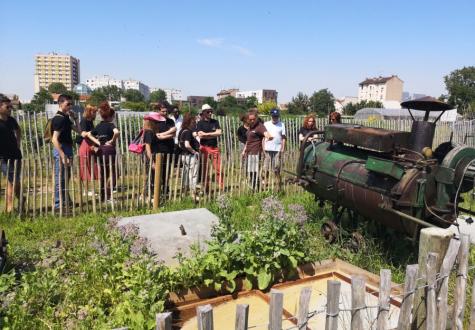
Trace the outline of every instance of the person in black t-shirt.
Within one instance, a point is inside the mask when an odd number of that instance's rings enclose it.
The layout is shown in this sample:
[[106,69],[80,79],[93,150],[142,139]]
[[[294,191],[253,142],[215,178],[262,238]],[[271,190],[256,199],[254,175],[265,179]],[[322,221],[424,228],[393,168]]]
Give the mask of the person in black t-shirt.
[[99,111],[102,121],[97,126],[93,128],[91,132],[86,135],[91,141],[97,145],[99,149],[97,153],[98,161],[100,168],[100,172],[101,200],[111,202],[112,200],[112,187],[115,187],[117,177],[115,164],[116,150],[115,145],[120,133],[114,124],[113,121],[115,117],[115,111],[109,106],[108,102],[102,102],[99,107]]
[[158,150],[157,152],[162,154],[161,182],[161,186],[165,195],[169,192],[168,179],[171,175],[171,168],[172,156],[174,152],[175,145],[174,144],[174,139],[176,134],[176,130],[175,123],[172,119],[168,118],[168,110],[166,105],[160,103],[154,108],[159,110],[159,114],[166,119],[163,121],[157,121],[158,133],[155,134],[158,139]]
[[241,120],[242,124],[241,127],[240,125],[237,131],[237,136],[239,141],[240,147],[240,149],[241,153],[245,146],[247,138],[247,132],[249,128],[248,119],[248,114],[245,114],[241,116]]
[[6,205],[6,212],[12,212],[14,204],[13,199],[14,193],[20,200],[20,182],[21,162],[22,156],[20,148],[21,144],[21,130],[15,118],[11,117],[12,105],[10,99],[4,96],[0,96],[0,163],[1,171],[7,178]]
[[196,198],[196,188],[198,179],[199,159],[199,143],[196,139],[196,131],[195,133],[196,126],[195,117],[190,113],[186,113],[178,137],[178,143],[181,150],[181,158],[183,166],[183,185],[185,189],[189,187],[193,198]]
[[51,141],[52,141],[54,147],[53,154],[55,165],[55,209],[62,210],[62,207],[66,206],[66,212],[72,204],[68,193],[65,192],[68,190],[69,179],[71,175],[70,167],[72,162],[73,150],[73,141],[71,131],[74,130],[79,133],[78,126],[77,117],[71,110],[73,104],[72,99],[69,95],[61,94],[58,99],[59,110],[53,118],[51,124],[53,133]]
[[[304,119],[303,126],[300,128],[298,138],[299,136],[299,143],[303,143],[304,140],[306,135],[312,131],[316,131],[316,120],[314,115],[310,114],[311,115],[307,115]],[[310,136],[305,143],[305,147],[306,147],[312,143],[310,142],[317,138],[313,136]]]
[[201,119],[197,124],[196,132],[200,142],[200,149],[202,157],[202,167],[204,171],[204,175],[202,177],[205,183],[205,188],[208,188],[210,175],[208,174],[207,167],[208,158],[211,158],[213,167],[215,171],[217,180],[221,188],[223,188],[223,178],[222,178],[220,165],[221,161],[220,152],[218,146],[218,137],[223,134],[218,121],[212,118],[213,110],[211,106],[207,104],[203,104],[201,111]]
[[94,172],[92,172],[91,167],[91,157],[95,152],[94,147],[94,143],[86,136],[94,129],[94,121],[96,117],[97,112],[97,108],[91,105],[86,105],[83,115],[83,117],[79,124],[80,128],[80,135],[78,135],[76,140],[79,144],[78,153],[80,165],[80,174],[81,180],[85,181],[89,181],[93,178],[98,180],[98,175],[97,166],[94,166]]
[[[144,196],[152,196],[154,189],[155,167],[155,156],[159,151],[159,140],[157,136],[159,132],[158,122],[165,121],[165,119],[160,113],[156,112],[152,112],[144,117],[142,141],[145,146],[145,150],[144,154],[145,160],[146,175],[147,177],[145,181],[144,192]],[[147,175],[150,173],[150,176]],[[163,173],[162,176],[163,179]]]

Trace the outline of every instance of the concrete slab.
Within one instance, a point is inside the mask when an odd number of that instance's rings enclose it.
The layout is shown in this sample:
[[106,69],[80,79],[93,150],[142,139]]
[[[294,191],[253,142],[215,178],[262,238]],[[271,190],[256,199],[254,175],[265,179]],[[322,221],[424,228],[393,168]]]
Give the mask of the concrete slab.
[[[198,243],[202,249],[206,249],[205,241],[211,239],[211,228],[219,221],[218,217],[205,208],[178,211],[129,217],[123,218],[118,222],[118,226],[124,226],[128,224],[133,224],[137,226],[139,230],[139,236],[145,238],[149,241],[149,249],[157,255],[158,259],[163,260],[167,266],[176,266],[179,262],[174,258],[179,251],[186,256],[190,256],[190,246],[195,243]],[[180,226],[184,228],[186,235],[183,235]]]

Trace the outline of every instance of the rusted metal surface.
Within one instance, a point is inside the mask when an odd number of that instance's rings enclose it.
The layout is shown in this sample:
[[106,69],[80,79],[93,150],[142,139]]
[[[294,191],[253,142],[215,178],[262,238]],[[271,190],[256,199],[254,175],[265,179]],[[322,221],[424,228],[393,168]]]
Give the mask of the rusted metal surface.
[[325,139],[337,142],[345,143],[386,153],[393,152],[397,147],[409,148],[410,132],[404,132],[389,130],[378,128],[363,127],[358,125],[335,124],[333,125],[328,125],[325,129]]
[[429,111],[444,111],[453,109],[453,106],[446,103],[440,101],[432,97],[429,96],[421,98],[404,102],[400,103],[402,108],[418,110]]

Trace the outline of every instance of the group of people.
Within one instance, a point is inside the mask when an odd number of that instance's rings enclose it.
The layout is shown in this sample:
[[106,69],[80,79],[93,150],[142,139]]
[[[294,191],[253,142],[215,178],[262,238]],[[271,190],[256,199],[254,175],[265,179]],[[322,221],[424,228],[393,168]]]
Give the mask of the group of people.
[[[203,105],[198,117],[188,112],[182,116],[178,107],[174,105],[170,110],[166,103],[152,104],[152,111],[144,117],[143,125],[139,139],[144,148],[143,156],[145,161],[147,177],[144,189],[144,198],[154,191],[155,161],[157,154],[162,154],[160,188],[166,194],[168,190],[167,175],[170,171],[170,161],[173,156],[176,164],[180,163],[183,171],[183,187],[190,190],[192,195],[196,197],[199,178],[204,184],[203,189],[208,189],[210,181],[209,166],[213,167],[217,184],[223,189],[223,178],[221,168],[221,156],[217,139],[223,134],[218,120],[213,118],[214,109],[208,104]],[[55,181],[54,208],[59,209],[73,206],[66,188],[71,175],[71,164],[73,156],[73,144],[78,143],[79,169],[80,177],[82,181],[99,180],[101,199],[106,202],[111,201],[116,177],[116,145],[121,132],[114,124],[115,112],[106,101],[97,106],[86,105],[81,121],[72,110],[73,100],[67,95],[60,95],[58,99],[59,110],[50,120],[51,140],[53,147]],[[251,188],[258,189],[273,173],[279,188],[281,184],[281,174],[282,158],[286,145],[286,130],[278,109],[272,109],[270,113],[271,119],[265,122],[259,117],[257,109],[252,108],[241,118],[242,124],[237,131],[243,162],[247,171]],[[13,195],[20,196],[21,150],[21,131],[17,121],[11,116],[12,106],[10,99],[2,96],[0,100],[0,161],[2,173],[7,176],[6,205],[7,212],[13,210]],[[316,118],[310,115],[305,117],[303,126],[299,132],[299,140],[310,144],[312,138],[307,136],[309,132],[315,131]],[[99,123],[95,124],[97,113],[101,119]],[[76,131],[77,137],[73,139],[72,131]],[[259,168],[263,159],[263,168]]]

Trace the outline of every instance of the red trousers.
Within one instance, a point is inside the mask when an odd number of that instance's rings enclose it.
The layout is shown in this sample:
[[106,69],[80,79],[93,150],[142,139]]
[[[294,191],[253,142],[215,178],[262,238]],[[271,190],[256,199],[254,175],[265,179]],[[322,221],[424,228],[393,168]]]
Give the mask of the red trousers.
[[209,184],[209,177],[211,176],[208,169],[208,160],[211,159],[213,168],[214,168],[216,175],[216,179],[221,188],[223,188],[223,180],[221,170],[221,160],[219,148],[202,145],[200,147],[202,163],[202,170],[203,176],[202,178],[206,188]]

